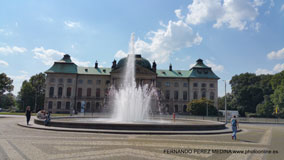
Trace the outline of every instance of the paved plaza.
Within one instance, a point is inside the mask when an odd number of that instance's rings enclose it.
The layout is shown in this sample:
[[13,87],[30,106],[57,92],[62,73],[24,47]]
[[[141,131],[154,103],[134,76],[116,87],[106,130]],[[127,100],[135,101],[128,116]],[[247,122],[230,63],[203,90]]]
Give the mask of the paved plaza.
[[[272,159],[278,160],[283,159],[284,155],[284,125],[267,125],[245,124],[240,124],[242,132],[238,134],[238,141],[233,141],[230,134],[206,135],[146,135],[124,134],[112,134],[94,133],[72,132],[54,131],[34,129],[19,126],[18,123],[25,121],[25,117],[21,116],[5,117],[0,117],[0,160],[10,159],[15,160],[20,160],[24,159],[29,160],[71,160],[80,159],[84,160],[95,159],[106,160],[133,159],[137,160],[148,159],[158,159],[162,160],[169,159],[193,159],[200,160],[204,159],[221,160],[225,159],[229,160],[262,159]],[[267,154],[259,154],[265,152]]]

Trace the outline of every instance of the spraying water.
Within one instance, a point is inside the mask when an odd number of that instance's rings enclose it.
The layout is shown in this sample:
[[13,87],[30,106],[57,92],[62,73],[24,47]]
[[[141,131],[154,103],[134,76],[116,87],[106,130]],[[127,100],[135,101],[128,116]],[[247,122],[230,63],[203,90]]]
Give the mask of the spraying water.
[[141,86],[136,84],[135,75],[135,52],[134,33],[131,34],[131,39],[129,45],[129,51],[127,59],[127,63],[124,67],[124,77],[120,88],[117,91],[114,87],[111,89],[114,95],[114,110],[112,118],[116,121],[125,122],[132,122],[143,121],[148,115],[150,107],[151,99],[151,97],[154,93],[154,89],[150,89],[152,88],[146,84],[146,85]]

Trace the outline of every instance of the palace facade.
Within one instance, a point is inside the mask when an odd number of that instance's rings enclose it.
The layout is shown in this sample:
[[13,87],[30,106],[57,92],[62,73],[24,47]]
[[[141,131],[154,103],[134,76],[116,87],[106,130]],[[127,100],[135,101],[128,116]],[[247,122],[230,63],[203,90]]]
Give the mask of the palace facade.
[[[108,93],[111,86],[119,86],[120,82],[123,78],[124,68],[126,65],[127,57],[121,59],[117,64],[115,59],[110,69],[99,67],[97,61],[94,67],[81,67],[72,62],[70,56],[66,54],[60,61],[54,62],[53,66],[45,72],[47,75],[44,109],[52,112],[53,113],[69,113],[74,110],[77,112],[82,112],[82,106],[84,106],[84,112],[105,112],[109,111],[108,105],[109,103]],[[205,98],[214,101],[214,104],[217,108],[218,86],[218,81],[219,77],[215,75],[211,68],[205,65],[201,59],[198,59],[193,67],[188,70],[174,70],[171,64],[168,69],[157,69],[157,65],[154,61],[151,66],[151,63],[140,55],[135,55],[136,79],[137,84],[151,84],[158,89],[159,97],[158,102],[152,103],[152,111],[157,113],[159,105],[159,112],[171,113],[174,112],[182,114],[186,112],[187,104],[194,99]]]

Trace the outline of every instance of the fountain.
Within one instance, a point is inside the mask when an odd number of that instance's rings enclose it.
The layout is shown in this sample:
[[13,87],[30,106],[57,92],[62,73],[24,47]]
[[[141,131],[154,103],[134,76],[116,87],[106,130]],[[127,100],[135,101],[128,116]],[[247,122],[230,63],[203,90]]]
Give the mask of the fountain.
[[[118,88],[112,86],[110,92],[110,99],[112,99],[113,105],[113,111],[112,116],[107,118],[95,117],[59,117],[51,119],[50,125],[55,127],[78,128],[91,129],[95,129],[96,132],[119,133],[143,133],[152,134],[163,133],[185,134],[189,131],[214,130],[218,130],[225,129],[225,124],[220,122],[184,119],[174,121],[169,117],[161,119],[149,116],[149,112],[152,99],[157,93],[152,85],[146,84],[145,85],[137,84],[135,78],[135,63],[137,55],[135,55],[134,38],[134,33],[132,33],[130,42],[126,65],[124,67],[124,74],[122,82]],[[33,121],[37,124],[44,124],[42,120],[36,119]]]
[[135,56],[134,37],[134,33],[131,34],[131,39],[129,45],[129,52],[128,54],[126,67],[124,67],[124,78],[120,88],[117,90],[113,87],[111,91],[114,95],[114,106],[115,106],[112,118],[116,121],[123,122],[140,122],[144,120],[147,116],[148,115],[151,98],[155,91],[150,87],[147,84],[142,86],[143,85],[137,85],[135,79]]

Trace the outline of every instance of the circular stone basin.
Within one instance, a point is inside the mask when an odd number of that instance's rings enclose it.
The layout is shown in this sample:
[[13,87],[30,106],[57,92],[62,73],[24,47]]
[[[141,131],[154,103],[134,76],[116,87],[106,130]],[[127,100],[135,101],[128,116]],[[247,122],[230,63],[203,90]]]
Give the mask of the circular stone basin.
[[[50,120],[49,126],[57,127],[70,128],[94,129],[105,130],[118,130],[141,131],[197,131],[216,130],[220,130],[226,128],[224,123],[212,121],[203,120],[181,119],[177,119],[174,121],[170,119],[165,119],[161,120],[157,119],[151,119],[140,122],[118,122],[110,119],[104,118],[77,117],[57,117]],[[37,124],[44,125],[44,120],[34,119],[34,122]]]

